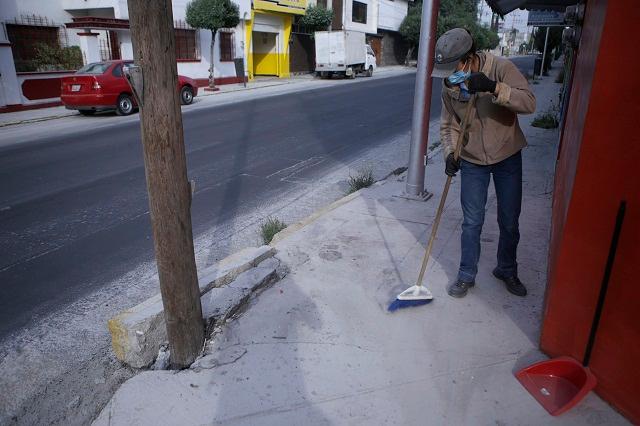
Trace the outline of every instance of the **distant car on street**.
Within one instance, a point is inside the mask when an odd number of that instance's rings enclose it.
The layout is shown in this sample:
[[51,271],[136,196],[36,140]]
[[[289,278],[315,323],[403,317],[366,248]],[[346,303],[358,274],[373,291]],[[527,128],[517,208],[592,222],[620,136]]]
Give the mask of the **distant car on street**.
[[[119,60],[89,63],[71,76],[63,77],[61,81],[61,100],[67,109],[76,109],[83,115],[93,115],[95,112],[113,110],[119,115],[129,115],[136,109],[137,105],[124,75],[123,68],[133,65],[133,61]],[[191,78],[179,75],[177,89],[180,94],[180,100],[183,105],[191,104],[197,93],[197,87],[195,81]]]

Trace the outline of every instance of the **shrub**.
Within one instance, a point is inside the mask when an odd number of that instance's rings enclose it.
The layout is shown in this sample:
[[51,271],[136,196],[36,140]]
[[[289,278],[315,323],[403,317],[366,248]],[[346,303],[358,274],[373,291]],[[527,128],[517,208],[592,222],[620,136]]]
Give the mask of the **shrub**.
[[62,47],[45,43],[40,43],[35,46],[35,56],[33,63],[37,71],[68,70],[76,70],[83,66],[83,60],[80,48],[77,46]]

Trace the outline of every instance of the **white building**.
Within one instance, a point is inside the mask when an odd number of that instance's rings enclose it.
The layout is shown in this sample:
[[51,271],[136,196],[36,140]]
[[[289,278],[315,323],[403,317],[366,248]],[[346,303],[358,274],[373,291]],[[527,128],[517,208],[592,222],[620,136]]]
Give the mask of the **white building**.
[[[133,55],[126,0],[1,0],[0,9],[0,112],[59,103],[60,77],[69,74],[83,64],[109,59],[132,59]],[[213,54],[216,84],[240,82],[246,77],[251,79],[258,75],[289,77],[289,41],[294,16],[305,14],[306,0],[232,0],[239,6],[240,24],[235,28],[222,30],[217,33]],[[189,0],[172,0],[178,73],[195,79],[200,86],[207,86],[210,64],[210,31],[190,28],[185,21],[185,10]],[[36,48],[43,44],[52,48],[75,52],[73,63],[49,65],[41,64]],[[234,59],[244,58],[244,73],[237,75]]]
[[[59,104],[60,78],[71,73],[84,64],[113,59],[133,59],[127,0],[1,0],[0,5],[0,112]],[[236,28],[220,30],[216,37],[213,55],[216,84],[233,83],[263,75],[289,78],[291,62],[295,64],[296,71],[313,71],[313,42],[309,35],[295,33],[297,16],[304,15],[308,0],[233,0],[239,7],[240,23]],[[408,11],[408,0],[309,0],[334,11],[332,30],[344,29],[364,32],[377,55],[379,65],[403,63],[407,47],[397,31]],[[207,86],[210,64],[210,31],[191,28],[187,25],[185,16],[188,0],[172,0],[178,73],[195,79],[199,86]],[[64,63],[43,63],[42,44],[59,53],[64,52]],[[235,59],[243,58],[244,72],[236,69]]]
[[409,0],[379,0],[378,34],[382,35],[382,43],[381,50],[378,61],[384,65],[389,64],[400,64],[404,63],[408,46],[400,34],[399,29],[408,12]]
[[406,46],[398,32],[400,26],[408,11],[408,0],[327,0],[327,7],[334,10],[334,20],[331,27],[332,30],[349,30],[367,33],[367,41],[372,47],[377,57],[378,65],[386,65],[403,63],[406,52]]

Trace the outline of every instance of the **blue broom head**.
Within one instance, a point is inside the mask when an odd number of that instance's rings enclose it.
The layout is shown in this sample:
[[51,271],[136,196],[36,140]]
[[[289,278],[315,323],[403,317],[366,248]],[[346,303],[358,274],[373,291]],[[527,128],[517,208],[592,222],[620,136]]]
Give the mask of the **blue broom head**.
[[424,305],[428,304],[433,301],[433,299],[413,300],[402,300],[394,299],[394,301],[389,305],[388,310],[389,312],[393,312],[397,310],[411,307],[415,307]]

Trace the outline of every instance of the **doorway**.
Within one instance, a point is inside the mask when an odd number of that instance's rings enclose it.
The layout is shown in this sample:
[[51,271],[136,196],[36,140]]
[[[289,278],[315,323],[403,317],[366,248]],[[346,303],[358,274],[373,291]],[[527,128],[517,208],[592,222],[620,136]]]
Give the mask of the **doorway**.
[[252,35],[253,41],[253,71],[254,75],[273,76],[279,76],[279,63],[278,59],[279,55],[278,42],[278,34],[276,33],[254,31]]

